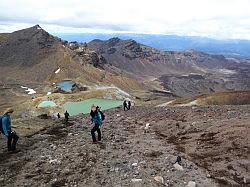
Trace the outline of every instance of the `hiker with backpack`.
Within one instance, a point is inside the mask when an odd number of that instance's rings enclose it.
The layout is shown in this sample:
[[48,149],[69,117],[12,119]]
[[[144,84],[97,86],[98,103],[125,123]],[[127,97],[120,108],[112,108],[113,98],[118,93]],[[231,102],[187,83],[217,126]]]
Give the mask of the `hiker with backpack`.
[[5,111],[3,116],[0,117],[0,131],[8,138],[7,142],[7,146],[9,153],[10,151],[15,152],[16,150],[16,145],[19,138],[15,132],[11,130],[11,115],[14,111],[14,110],[10,108]]
[[105,118],[104,114],[101,112],[99,107],[94,105],[92,105],[91,108],[90,117],[91,115],[91,121],[93,125],[92,129],[91,130],[92,139],[94,144],[97,143],[97,142],[96,138],[95,133],[97,130],[98,136],[98,141],[101,141],[101,132],[100,128],[102,124],[102,122]]

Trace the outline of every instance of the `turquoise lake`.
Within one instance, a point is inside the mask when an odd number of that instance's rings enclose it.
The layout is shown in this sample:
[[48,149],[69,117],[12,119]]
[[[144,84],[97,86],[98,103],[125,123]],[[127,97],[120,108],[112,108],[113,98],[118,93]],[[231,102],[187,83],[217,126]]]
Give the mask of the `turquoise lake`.
[[66,80],[56,83],[56,86],[60,88],[65,91],[70,92],[72,87],[74,84],[74,82],[70,80]]
[[55,102],[51,101],[41,101],[43,102],[39,103],[38,107],[53,107],[57,106]]
[[64,109],[68,111],[70,115],[76,115],[82,113],[86,114],[90,112],[91,105],[94,104],[97,106],[101,107],[102,110],[111,109],[111,108],[115,108],[122,105],[123,101],[116,100],[98,99],[89,99],[79,102],[66,102],[63,107],[64,107]]

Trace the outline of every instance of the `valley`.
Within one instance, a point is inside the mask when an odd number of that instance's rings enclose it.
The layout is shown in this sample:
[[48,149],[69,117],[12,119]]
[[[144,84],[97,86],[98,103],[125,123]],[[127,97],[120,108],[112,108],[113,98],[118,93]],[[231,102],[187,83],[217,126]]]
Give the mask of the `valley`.
[[[138,186],[186,186],[195,182],[195,186],[246,186],[250,185],[249,174],[249,166],[250,90],[250,64],[247,59],[228,58],[221,55],[192,50],[178,51],[164,51],[138,43],[134,40],[125,40],[118,38],[111,38],[107,40],[95,40],[85,43],[64,40],[50,34],[39,26],[39,24],[29,28],[6,34],[0,34],[0,110],[1,114],[8,106],[14,108],[13,121],[13,129],[21,136],[19,146],[20,152],[12,154],[6,152],[6,140],[1,134],[0,139],[0,186]],[[103,140],[99,145],[91,144],[89,111],[92,104],[101,106],[106,116],[102,130],[104,136]],[[132,100],[132,110],[124,111],[121,106],[124,100]],[[70,118],[69,122],[65,122],[64,117],[65,110],[69,110]],[[177,156],[181,156],[182,160],[179,166],[174,166]],[[62,118],[57,120],[58,112]]]

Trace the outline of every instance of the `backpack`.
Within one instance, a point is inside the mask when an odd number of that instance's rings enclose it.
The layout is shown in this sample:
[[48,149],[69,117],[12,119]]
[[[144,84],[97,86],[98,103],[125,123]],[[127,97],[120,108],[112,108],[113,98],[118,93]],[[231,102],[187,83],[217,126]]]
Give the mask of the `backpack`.
[[3,116],[0,116],[0,134],[3,133],[2,120]]
[[99,111],[101,115],[102,121],[106,120],[105,119],[105,116],[103,112],[101,111]]

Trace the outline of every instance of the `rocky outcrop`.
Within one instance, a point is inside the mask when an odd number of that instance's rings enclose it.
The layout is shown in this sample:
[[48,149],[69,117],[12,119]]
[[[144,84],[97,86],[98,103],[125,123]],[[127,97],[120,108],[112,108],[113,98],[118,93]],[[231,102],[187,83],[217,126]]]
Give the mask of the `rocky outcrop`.
[[80,84],[75,83],[74,86],[73,84],[71,90],[74,94],[76,92],[83,91],[87,91],[88,89],[88,87]]
[[103,65],[107,63],[106,59],[102,56],[97,54],[95,51],[88,48],[86,43],[82,44],[83,43],[73,42],[69,42],[67,45],[70,49],[74,51],[77,56],[81,60],[82,64],[87,63],[87,64],[91,64],[95,67],[103,67]]

